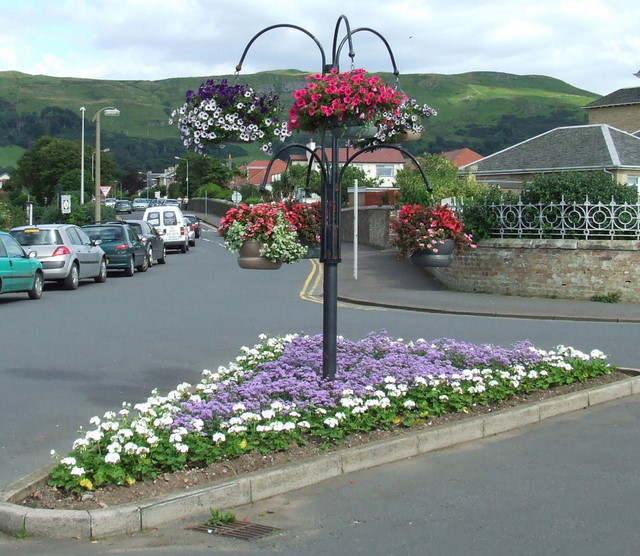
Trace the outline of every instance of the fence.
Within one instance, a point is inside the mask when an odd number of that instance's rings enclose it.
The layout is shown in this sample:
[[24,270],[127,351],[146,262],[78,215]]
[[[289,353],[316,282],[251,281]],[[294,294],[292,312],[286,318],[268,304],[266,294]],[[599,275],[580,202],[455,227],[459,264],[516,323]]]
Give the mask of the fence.
[[590,203],[588,199],[583,203],[568,203],[563,200],[558,203],[524,203],[520,201],[514,204],[503,203],[490,205],[491,216],[495,222],[492,231],[492,237],[507,238],[587,239],[619,239],[640,240],[640,199],[636,204],[610,202],[612,203]]

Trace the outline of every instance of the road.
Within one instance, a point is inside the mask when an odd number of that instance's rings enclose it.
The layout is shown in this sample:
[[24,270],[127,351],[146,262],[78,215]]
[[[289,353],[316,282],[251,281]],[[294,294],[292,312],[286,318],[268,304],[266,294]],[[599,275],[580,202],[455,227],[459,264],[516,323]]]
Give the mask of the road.
[[[200,371],[233,361],[241,346],[256,344],[260,332],[278,336],[292,332],[322,333],[322,305],[309,299],[318,299],[318,292],[312,292],[313,280],[307,280],[314,267],[307,261],[284,267],[277,272],[241,270],[213,231],[208,231],[187,254],[169,253],[167,265],[159,265],[128,278],[113,272],[104,285],[84,281],[77,291],[66,291],[47,283],[42,300],[29,301],[23,295],[0,297],[0,487],[5,485],[50,462],[50,449],[66,454],[80,426],[86,426],[91,417],[120,407],[123,401],[144,401],[154,387],[164,393],[183,381],[198,382]],[[622,366],[637,367],[638,324],[562,322],[425,314],[339,304],[338,333],[357,340],[371,331],[383,331],[406,339],[448,337],[474,342],[507,345],[526,338],[545,349],[561,343],[586,350],[596,347],[611,355],[612,362]]]
[[[242,271],[214,233],[209,230],[187,254],[170,254],[167,264],[129,278],[112,273],[105,284],[86,282],[75,292],[48,285],[41,301],[30,301],[21,296],[0,297],[0,487],[50,462],[49,450],[65,453],[90,417],[119,407],[122,402],[144,400],[154,387],[166,392],[182,381],[197,382],[201,370],[232,361],[241,346],[255,343],[259,334],[321,333],[322,311],[314,285],[314,266],[307,261],[272,272]],[[488,554],[550,553],[561,537],[572,540],[585,529],[598,530],[599,518],[630,547],[638,535],[627,530],[629,513],[623,505],[614,520],[590,509],[586,517],[569,517],[564,512],[612,492],[630,504],[640,491],[628,464],[636,461],[638,398],[590,412],[587,422],[574,415],[516,434],[365,472],[245,509],[246,515],[257,522],[275,510],[274,519],[292,532],[285,540],[262,543],[264,548],[298,555],[306,543],[318,549],[309,553],[367,552],[373,554],[424,554],[414,549],[425,539],[417,525],[428,531],[434,554],[441,554],[461,522],[468,523]],[[427,314],[339,304],[338,332],[353,339],[381,329],[398,338],[449,337],[479,343],[487,342],[505,345],[527,338],[543,348],[563,343],[587,350],[597,347],[610,354],[613,363],[637,368],[638,325],[505,319]],[[91,549],[68,542],[43,543],[37,540],[0,544],[33,555],[46,545],[47,554],[146,554],[155,546],[168,546],[163,554],[211,553],[170,547],[174,541],[169,528],[146,541],[130,541],[126,550],[113,540]],[[532,504],[543,509],[562,503],[547,516],[526,507],[528,495],[520,484],[520,470],[525,468],[532,491]],[[542,529],[529,534],[518,514],[530,516],[532,511]],[[559,554],[607,554],[585,542],[583,551],[559,550]],[[457,538],[458,554],[473,553],[464,533]],[[240,554],[237,541],[215,541],[217,547]],[[563,484],[562,498],[546,507],[542,494],[552,497]],[[543,494],[545,475],[536,471],[538,465],[552,479]],[[501,519],[506,520],[499,534],[491,533]],[[212,545],[196,536],[193,546]],[[616,501],[606,500],[609,512]],[[395,477],[388,485],[389,472]]]

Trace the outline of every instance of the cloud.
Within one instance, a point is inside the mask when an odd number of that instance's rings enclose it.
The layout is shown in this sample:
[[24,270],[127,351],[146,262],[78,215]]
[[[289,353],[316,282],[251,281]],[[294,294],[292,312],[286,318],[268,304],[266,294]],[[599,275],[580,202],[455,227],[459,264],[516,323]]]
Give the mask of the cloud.
[[[490,4],[469,0],[401,0],[397,2],[370,0],[363,10],[361,0],[324,0],[321,10],[297,1],[227,0],[129,0],[125,6],[110,0],[24,0],[16,4],[0,0],[0,14],[5,24],[0,42],[3,64],[0,69],[52,75],[112,79],[161,79],[174,77],[219,75],[233,73],[247,43],[264,28],[282,23],[303,27],[319,41],[329,62],[335,26],[341,13],[347,17],[352,29],[369,28],[381,34],[388,43],[401,73],[433,73],[454,74],[472,71],[500,71],[519,74],[540,74],[555,77],[578,87],[603,94],[622,87],[639,86],[632,74],[640,68],[640,46],[636,26],[636,8],[627,0],[520,0],[495,0]],[[280,69],[321,70],[321,56],[313,38],[293,28],[277,28],[256,39],[244,62],[243,73]],[[392,71],[391,56],[380,37],[368,31],[354,33],[355,65],[373,71]],[[348,70],[351,64],[347,44],[342,48],[341,67]],[[346,27],[341,24],[339,36],[343,37]]]

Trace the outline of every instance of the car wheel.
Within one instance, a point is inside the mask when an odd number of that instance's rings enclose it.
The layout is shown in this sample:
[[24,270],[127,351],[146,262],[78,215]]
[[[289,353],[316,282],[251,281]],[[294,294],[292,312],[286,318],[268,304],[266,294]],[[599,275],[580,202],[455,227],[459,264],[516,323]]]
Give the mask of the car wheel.
[[133,255],[129,260],[128,265],[124,272],[125,276],[129,277],[133,276],[135,271],[134,260]]
[[161,264],[165,264],[166,262],[166,247],[163,246],[162,251],[162,255],[159,259],[158,257],[158,263]]
[[140,272],[145,272],[148,270],[149,266],[149,253],[145,251],[143,263],[140,265],[136,267],[139,273]]
[[102,283],[106,282],[107,276],[107,271],[106,262],[104,258],[102,258],[100,264],[99,271],[98,275],[94,277],[94,281],[97,283]]
[[185,244],[182,244],[180,249],[181,253],[186,253],[188,250],[188,243],[183,243]]
[[151,247],[148,252],[148,266],[151,267],[152,267],[154,263],[153,262],[154,260],[153,255],[153,251]]
[[196,244],[195,239],[191,241],[189,241],[189,245],[193,247]]
[[63,284],[66,289],[70,290],[74,290],[78,288],[79,284],[79,269],[77,264],[73,263],[70,271],[67,277],[63,280]]
[[28,295],[30,299],[40,299],[42,295],[43,289],[43,276],[40,272],[36,272],[34,279],[34,283],[32,289],[28,291]]

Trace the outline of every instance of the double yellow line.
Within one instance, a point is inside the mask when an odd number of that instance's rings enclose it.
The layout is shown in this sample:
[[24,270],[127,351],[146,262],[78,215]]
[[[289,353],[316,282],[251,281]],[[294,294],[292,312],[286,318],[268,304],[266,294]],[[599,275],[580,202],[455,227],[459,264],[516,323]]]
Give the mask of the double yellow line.
[[322,265],[320,263],[318,259],[307,259],[312,263],[312,268],[307,278],[304,283],[299,295],[301,299],[318,303],[323,303],[322,296],[315,293],[320,291],[323,275]]
[[[317,303],[323,303],[322,291],[323,267],[318,259],[309,259],[312,265],[312,268],[304,283],[299,295],[301,299]],[[337,306],[366,311],[386,311],[387,309],[382,307],[359,305],[346,302],[339,302]]]

